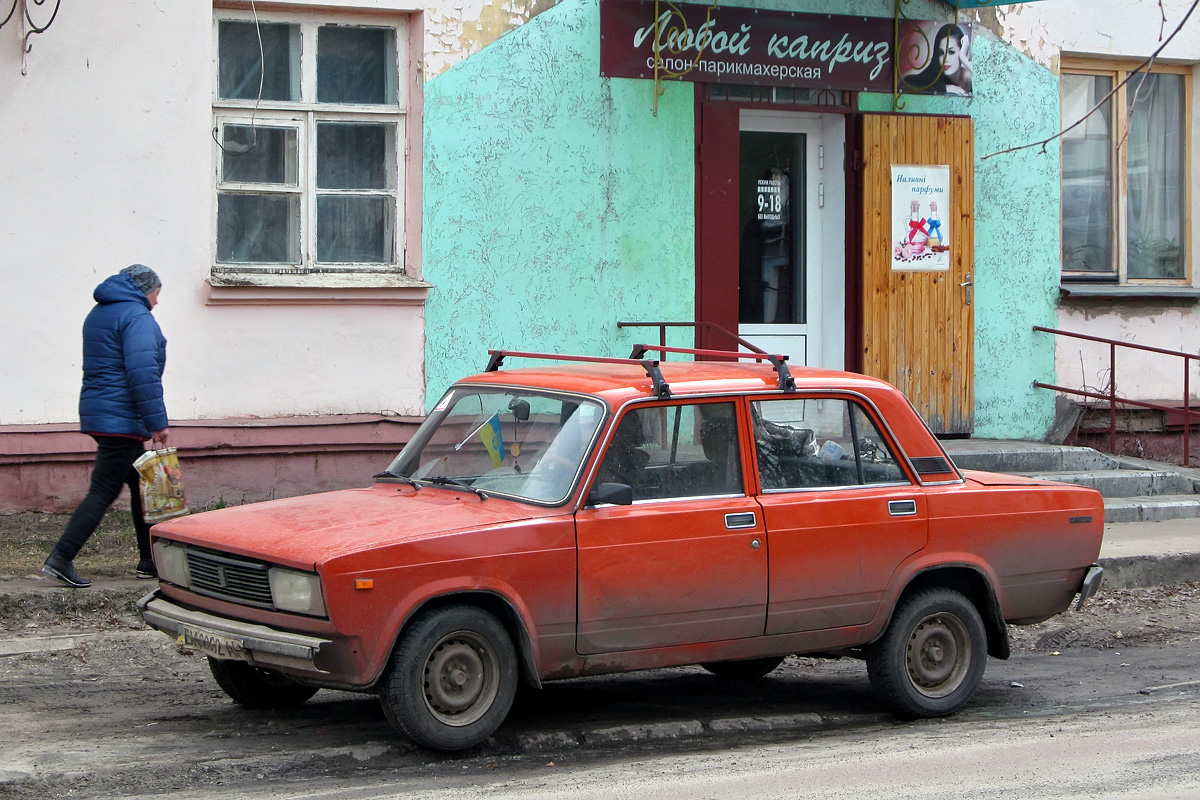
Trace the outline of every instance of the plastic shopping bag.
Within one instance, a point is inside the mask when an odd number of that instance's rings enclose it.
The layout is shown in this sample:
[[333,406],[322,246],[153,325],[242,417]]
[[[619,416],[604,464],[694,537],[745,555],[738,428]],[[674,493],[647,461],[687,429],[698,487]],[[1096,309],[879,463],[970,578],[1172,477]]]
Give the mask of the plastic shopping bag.
[[145,522],[153,523],[188,514],[182,475],[175,447],[147,451],[133,463],[140,476],[140,489]]

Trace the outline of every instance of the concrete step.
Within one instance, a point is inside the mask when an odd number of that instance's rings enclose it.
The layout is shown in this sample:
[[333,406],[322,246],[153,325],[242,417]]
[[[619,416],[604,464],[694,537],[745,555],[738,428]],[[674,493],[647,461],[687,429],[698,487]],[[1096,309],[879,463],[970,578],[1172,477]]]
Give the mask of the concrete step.
[[1121,466],[1117,460],[1091,448],[1024,442],[973,440],[949,440],[941,443],[959,468],[1014,474],[1038,472],[1088,471],[1113,469]]
[[1186,495],[1195,494],[1196,488],[1192,480],[1178,473],[1165,470],[1108,469],[1083,472],[1028,472],[1018,473],[1035,478],[1052,480],[1094,488],[1107,498],[1153,497],[1167,495]]
[[[1170,520],[1200,519],[1200,495],[1193,494],[1165,495],[1150,497],[1105,498],[1105,523],[1124,522],[1160,522]],[[1197,541],[1200,542],[1200,523],[1197,523],[1196,531]]]

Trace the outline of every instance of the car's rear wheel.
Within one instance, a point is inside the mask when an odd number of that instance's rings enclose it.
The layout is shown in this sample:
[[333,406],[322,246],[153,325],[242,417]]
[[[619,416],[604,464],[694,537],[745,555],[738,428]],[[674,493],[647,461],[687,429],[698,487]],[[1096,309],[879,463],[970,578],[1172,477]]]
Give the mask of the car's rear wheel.
[[751,680],[764,677],[778,667],[783,661],[784,657],[766,657],[762,658],[717,662],[707,662],[700,665],[704,669],[717,676],[735,680]]
[[252,709],[275,709],[296,707],[304,703],[316,693],[319,689],[298,683],[274,671],[259,668],[245,662],[216,659],[208,657],[210,670],[221,689],[237,703]]
[[517,685],[517,660],[514,646],[504,626],[493,616],[472,606],[449,606],[424,613],[405,630],[379,693],[384,711],[391,724],[417,743],[433,749],[449,751],[467,748],[482,742],[500,726],[512,705]]
[[966,704],[982,679],[986,658],[986,633],[978,611],[968,599],[958,592],[941,587],[917,592],[900,601],[885,635],[867,650],[868,674],[873,688],[882,699],[903,715],[917,717],[934,717],[952,714]]

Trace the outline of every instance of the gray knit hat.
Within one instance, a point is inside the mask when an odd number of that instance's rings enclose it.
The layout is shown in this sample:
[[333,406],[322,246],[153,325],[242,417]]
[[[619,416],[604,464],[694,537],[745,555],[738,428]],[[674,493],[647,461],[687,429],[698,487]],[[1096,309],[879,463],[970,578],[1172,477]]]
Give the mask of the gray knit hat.
[[121,270],[120,274],[130,278],[144,294],[148,295],[161,286],[161,281],[156,273],[150,268],[141,264],[133,264]]

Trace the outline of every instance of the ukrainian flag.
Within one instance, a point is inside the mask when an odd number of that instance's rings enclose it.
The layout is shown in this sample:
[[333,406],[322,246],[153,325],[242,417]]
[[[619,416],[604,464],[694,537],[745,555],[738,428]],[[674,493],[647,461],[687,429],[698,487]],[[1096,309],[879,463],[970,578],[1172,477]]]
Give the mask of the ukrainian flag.
[[505,447],[502,436],[500,419],[498,412],[479,428],[478,432],[483,444],[491,456],[493,467],[500,467],[506,454]]

